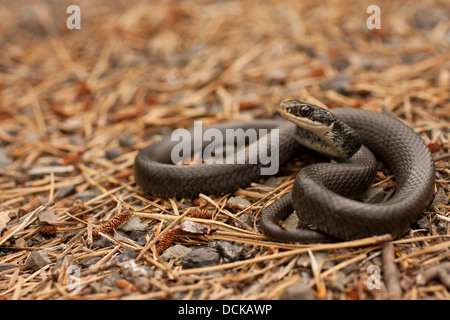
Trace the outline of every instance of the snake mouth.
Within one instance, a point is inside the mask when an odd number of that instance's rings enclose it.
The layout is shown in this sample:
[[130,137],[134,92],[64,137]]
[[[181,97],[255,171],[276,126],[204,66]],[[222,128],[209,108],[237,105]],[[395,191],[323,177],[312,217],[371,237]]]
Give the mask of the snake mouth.
[[306,103],[294,100],[290,100],[281,103],[278,108],[279,113],[287,120],[295,124],[300,128],[307,130],[319,137],[323,142],[334,144],[333,139],[334,133],[333,128],[334,126],[333,115],[326,110]]
[[278,111],[283,117],[301,127],[310,130],[314,132],[319,130],[318,134],[319,133],[324,130],[329,130],[332,128],[333,120],[333,116],[326,110],[319,107],[295,100],[291,100],[282,102],[278,107]]
[[330,111],[307,103],[295,100],[289,100],[281,103],[278,108],[279,113],[287,120],[297,125],[297,139],[299,143],[307,147],[325,155],[333,159],[347,159],[357,151],[360,146],[359,137],[356,132],[336,118]]

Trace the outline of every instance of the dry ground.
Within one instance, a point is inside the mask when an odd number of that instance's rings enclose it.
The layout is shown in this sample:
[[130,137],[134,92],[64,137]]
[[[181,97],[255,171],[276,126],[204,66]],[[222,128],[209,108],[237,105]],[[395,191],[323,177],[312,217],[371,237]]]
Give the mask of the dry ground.
[[[138,150],[176,127],[189,127],[195,119],[210,123],[234,119],[247,119],[274,116],[279,102],[291,98],[299,98],[330,107],[363,108],[391,114],[414,128],[431,148],[434,158],[448,153],[450,145],[450,8],[447,1],[387,1],[378,3],[381,9],[381,29],[368,30],[366,9],[375,1],[27,1],[1,1],[0,11],[0,299],[263,299],[296,298],[337,299],[449,299],[449,272],[444,263],[450,261],[449,222],[450,160],[436,161],[437,199],[411,231],[401,239],[383,244],[376,238],[335,244],[297,245],[269,242],[259,231],[257,224],[261,207],[284,189],[257,184],[233,194],[252,202],[248,208],[232,208],[226,205],[230,196],[202,198],[200,204],[214,212],[214,219],[191,218],[187,209],[196,207],[189,200],[161,199],[146,195],[134,184],[133,161]],[[242,246],[242,256],[233,262],[222,259],[217,266],[186,268],[180,259],[162,260],[155,245],[179,225],[181,218],[201,222],[209,229],[197,235],[177,234],[174,243],[192,247],[204,247],[216,240],[226,240]],[[139,239],[124,231],[103,229],[100,238],[111,240],[99,248],[93,245],[92,231],[128,210],[147,226]],[[66,7],[75,3],[81,7],[81,30],[68,30]],[[126,250],[136,255],[136,266],[118,264],[116,258]],[[376,184],[388,190],[395,185],[395,179],[380,171]],[[284,171],[277,181],[289,184],[302,159],[296,166]],[[251,225],[247,228],[235,223],[233,215],[246,216]],[[378,275],[381,271],[379,287],[367,286]],[[47,261],[36,266],[30,261],[37,257]],[[80,279],[79,291],[69,285]],[[150,273],[151,277],[135,277],[139,272]],[[58,226],[53,230],[40,229],[44,225]],[[136,270],[129,275],[126,267]]]

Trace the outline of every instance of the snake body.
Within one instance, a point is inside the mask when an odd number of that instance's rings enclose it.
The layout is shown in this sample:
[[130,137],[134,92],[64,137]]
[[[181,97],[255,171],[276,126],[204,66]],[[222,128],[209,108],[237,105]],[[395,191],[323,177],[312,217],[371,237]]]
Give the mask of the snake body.
[[[359,134],[363,147],[349,159],[339,163],[324,163],[314,164],[302,169],[296,177],[292,192],[263,210],[260,221],[261,230],[269,239],[292,242],[321,242],[339,239],[347,240],[389,233],[396,239],[404,234],[425,210],[433,194],[435,181],[434,163],[428,148],[418,134],[400,121],[384,114],[365,110],[341,108],[331,110],[334,115],[353,129]],[[213,194],[232,192],[260,179],[261,163],[251,164],[250,158],[246,164],[202,164],[186,166],[174,165],[171,161],[170,152],[177,143],[172,141],[168,137],[141,150],[135,160],[135,182],[145,191],[156,196],[192,198],[200,193]],[[267,148],[278,147],[280,166],[285,164],[295,156],[299,147],[296,138],[296,126],[292,123],[273,120],[257,120],[249,122],[222,123],[211,127],[223,132],[228,128],[256,128],[279,129],[279,144]],[[376,160],[371,151],[383,161],[395,175],[396,192],[389,200],[379,203],[364,203],[357,200],[358,196],[371,184],[376,172]],[[305,221],[312,225],[316,230],[284,229],[276,224],[294,210]]]

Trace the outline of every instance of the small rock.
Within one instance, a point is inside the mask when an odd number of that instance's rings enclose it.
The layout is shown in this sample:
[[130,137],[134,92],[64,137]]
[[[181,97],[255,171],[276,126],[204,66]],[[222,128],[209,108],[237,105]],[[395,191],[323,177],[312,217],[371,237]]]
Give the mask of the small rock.
[[206,225],[204,224],[186,220],[181,223],[180,224],[181,231],[184,232],[192,234],[197,234],[202,235],[207,233],[210,228]]
[[128,238],[136,242],[138,245],[143,246],[147,243],[146,236],[147,235],[146,232],[138,231],[131,231],[128,236],[130,237]]
[[83,268],[87,268],[93,265],[102,259],[100,258],[102,257],[92,257],[84,259],[83,259],[79,261],[79,263]]
[[120,254],[116,257],[119,262],[122,262],[130,260],[136,258],[138,254],[135,251],[128,247],[125,247],[122,253]]
[[238,220],[249,226],[252,226],[253,222],[253,220],[252,216],[249,215],[244,213],[245,214],[241,214],[238,218]]
[[435,195],[435,196],[430,206],[431,210],[435,210],[435,207],[439,205],[447,205],[449,200],[447,195],[443,188],[439,188]]
[[57,199],[61,199],[66,197],[67,196],[74,194],[76,191],[76,189],[74,185],[70,185],[70,186],[63,187],[57,190],[56,197]]
[[128,221],[121,225],[120,228],[121,230],[126,232],[139,231],[143,231],[147,230],[148,226],[148,224],[146,223],[141,223],[141,218],[136,216],[131,216]]
[[302,282],[298,282],[286,288],[284,292],[282,294],[280,298],[280,299],[285,300],[315,300],[314,296],[311,292],[306,283]]
[[425,216],[421,218],[417,221],[417,225],[422,229],[428,229],[431,225],[432,224],[430,220],[429,220],[427,216]]
[[232,209],[235,210],[243,210],[248,207],[252,205],[251,204],[248,200],[238,197],[230,197],[227,202],[227,206]]
[[94,191],[85,191],[81,192],[78,192],[75,196],[75,200],[79,200],[83,202],[86,202],[92,199],[93,199],[98,196],[98,192]]
[[122,155],[123,153],[122,151],[117,148],[113,147],[105,151],[105,154],[106,158],[110,160],[118,157]]
[[239,259],[242,253],[243,249],[243,245],[239,243],[233,243],[228,241],[220,240],[218,241],[217,242],[217,248],[222,256],[226,262],[231,262],[235,261]]
[[104,286],[111,288],[114,290],[118,290],[117,286],[116,285],[116,281],[121,278],[121,276],[120,272],[111,272],[101,283],[101,285]]
[[[318,252],[313,254],[318,263],[320,264],[322,261],[327,259],[328,257],[328,255],[326,253],[322,252]],[[334,265],[335,264],[331,261],[325,261],[322,266],[322,270],[327,270],[333,267]]]
[[57,221],[57,218],[54,210],[44,210],[38,214],[38,218],[41,223],[48,222],[53,222]]
[[134,138],[129,136],[123,136],[125,137],[120,137],[118,140],[120,146],[125,148],[130,147],[132,147],[136,145],[136,142]]
[[347,277],[343,272],[339,271],[334,271],[331,280],[331,286],[341,291],[341,292],[345,292],[346,289]]
[[377,203],[382,201],[385,195],[385,191],[383,188],[379,187],[371,187],[373,188],[369,188],[361,197],[361,201],[363,202],[370,203]]
[[112,243],[103,237],[98,240],[93,242],[93,243],[91,247],[92,249],[99,248],[104,248],[112,245]]
[[164,251],[161,255],[161,258],[166,261],[170,260],[171,259],[180,259],[182,258],[192,251],[192,248],[187,247],[182,245],[175,245],[171,247],[170,247]]
[[297,229],[299,224],[300,220],[297,215],[296,213],[292,213],[285,219],[284,224],[286,229]]
[[220,261],[220,257],[219,253],[207,248],[196,248],[190,252],[183,258],[182,263],[183,267],[188,268],[196,268],[217,265]]
[[38,250],[40,251],[32,251],[26,261],[26,266],[36,271],[42,268],[51,263],[51,262],[46,251],[42,250]]
[[120,264],[121,271],[125,278],[125,279],[129,281],[139,289],[139,291],[144,292],[148,291],[151,287],[151,283],[150,280],[151,274],[149,274],[150,269],[145,266],[138,266],[134,260],[129,260]]

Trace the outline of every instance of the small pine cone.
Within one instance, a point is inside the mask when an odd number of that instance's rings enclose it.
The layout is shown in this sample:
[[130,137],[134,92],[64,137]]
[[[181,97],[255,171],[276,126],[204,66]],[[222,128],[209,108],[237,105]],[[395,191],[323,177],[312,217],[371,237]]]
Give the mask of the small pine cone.
[[200,209],[202,210],[198,210],[191,214],[190,217],[195,218],[208,219],[212,219],[213,215],[213,211],[206,209]]
[[156,246],[156,250],[158,254],[162,254],[166,249],[172,246],[177,238],[180,231],[180,228],[176,228],[172,230],[171,230],[160,240]]
[[106,233],[112,233],[123,223],[128,220],[131,216],[131,212],[127,210],[127,211],[124,212],[117,215],[112,219],[104,224],[100,227],[96,229],[92,232],[93,237],[97,237],[99,232]]
[[39,231],[43,236],[48,237],[53,237],[56,235],[57,227],[58,226],[46,224],[39,227]]

